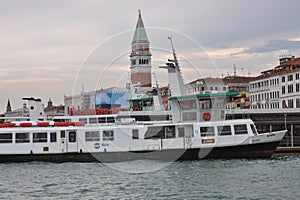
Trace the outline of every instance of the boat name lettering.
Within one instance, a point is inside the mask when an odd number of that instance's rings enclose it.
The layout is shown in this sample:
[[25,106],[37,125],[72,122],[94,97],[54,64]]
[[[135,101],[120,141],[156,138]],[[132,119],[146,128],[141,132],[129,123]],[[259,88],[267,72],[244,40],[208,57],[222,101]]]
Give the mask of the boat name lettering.
[[268,134],[267,137],[271,137],[275,136],[275,134]]
[[109,144],[107,143],[102,143],[103,148],[104,147],[109,146]]

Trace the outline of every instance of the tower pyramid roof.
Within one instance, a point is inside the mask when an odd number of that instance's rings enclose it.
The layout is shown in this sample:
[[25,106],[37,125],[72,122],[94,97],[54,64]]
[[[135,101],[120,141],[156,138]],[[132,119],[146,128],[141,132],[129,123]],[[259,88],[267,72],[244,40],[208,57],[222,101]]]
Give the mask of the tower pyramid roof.
[[143,21],[141,16],[141,12],[142,11],[138,10],[138,19],[134,35],[132,43],[147,42],[148,42],[148,38],[146,33]]

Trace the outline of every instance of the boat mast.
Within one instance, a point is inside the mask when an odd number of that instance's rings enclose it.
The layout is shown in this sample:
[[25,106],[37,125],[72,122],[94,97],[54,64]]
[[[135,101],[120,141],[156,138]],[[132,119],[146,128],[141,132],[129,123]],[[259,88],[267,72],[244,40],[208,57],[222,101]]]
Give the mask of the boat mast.
[[172,49],[173,57],[173,61],[172,59],[168,59],[168,61],[165,66],[160,66],[160,68],[168,69],[168,74],[171,96],[179,96],[186,95],[187,93],[186,87],[185,87],[180,69],[176,54],[173,44],[171,35],[170,37],[169,35],[168,38],[170,40]]

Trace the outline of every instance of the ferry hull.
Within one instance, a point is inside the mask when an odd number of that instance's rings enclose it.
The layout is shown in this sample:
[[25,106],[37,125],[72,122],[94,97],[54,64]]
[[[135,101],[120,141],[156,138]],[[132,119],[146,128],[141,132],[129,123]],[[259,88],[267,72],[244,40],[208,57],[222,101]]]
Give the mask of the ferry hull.
[[113,162],[119,162],[136,160],[147,159],[153,160],[172,161],[188,160],[209,159],[221,159],[244,158],[270,158],[273,154],[279,142],[280,141],[276,141],[276,142],[231,146],[224,147],[206,148],[177,149],[170,149],[151,151],[142,151],[120,152],[108,152],[86,153],[78,153],[76,152],[72,153],[50,154],[52,153],[42,154],[10,154],[0,155],[0,163],[17,162],[31,162],[35,161],[60,163],[65,162],[102,162],[106,163]]

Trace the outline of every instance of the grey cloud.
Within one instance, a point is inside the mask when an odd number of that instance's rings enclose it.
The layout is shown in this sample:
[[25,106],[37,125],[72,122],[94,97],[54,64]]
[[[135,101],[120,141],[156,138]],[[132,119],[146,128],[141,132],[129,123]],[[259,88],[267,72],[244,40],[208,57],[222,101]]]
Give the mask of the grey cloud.
[[296,41],[286,40],[281,39],[279,40],[273,40],[269,41],[263,45],[259,45],[251,47],[250,47],[242,53],[261,53],[272,52],[282,50],[286,50],[291,51],[300,50],[300,41]]

